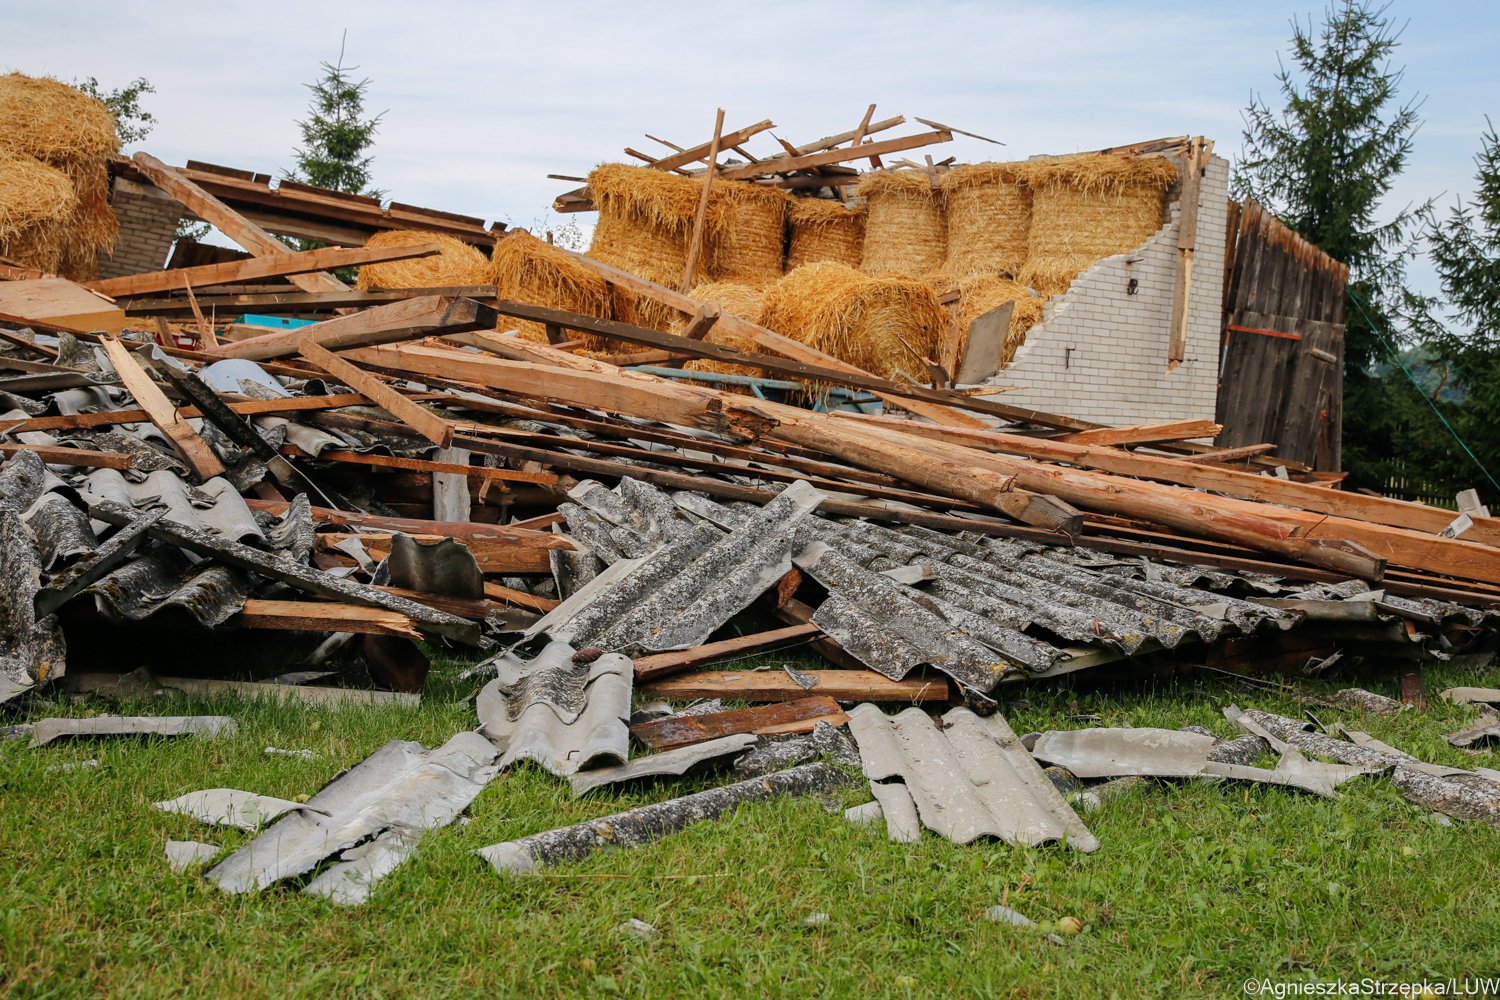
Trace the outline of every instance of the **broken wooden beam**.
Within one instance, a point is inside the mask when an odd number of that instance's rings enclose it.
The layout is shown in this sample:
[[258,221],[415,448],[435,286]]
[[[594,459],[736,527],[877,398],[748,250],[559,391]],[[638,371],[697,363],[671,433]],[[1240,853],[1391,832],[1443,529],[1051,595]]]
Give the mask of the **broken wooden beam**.
[[437,332],[458,332],[494,328],[497,316],[493,309],[474,300],[454,296],[426,295],[346,315],[294,330],[279,331],[221,346],[208,353],[218,358],[240,358],[263,361],[297,354],[303,344],[310,343],[332,351],[413,339]]
[[1222,429],[1221,425],[1207,419],[1193,419],[1154,424],[1123,427],[1107,427],[1071,433],[1058,439],[1078,444],[1099,445],[1118,445],[1173,441],[1195,438],[1215,438]]
[[420,639],[420,634],[409,617],[403,614],[385,609],[353,604],[307,601],[247,599],[241,610],[228,620],[228,626],[255,629],[365,634]]
[[751,708],[722,712],[673,716],[630,726],[631,735],[655,750],[668,750],[736,734],[771,735],[811,731],[818,722],[843,726],[848,720],[836,701],[825,695],[812,695],[804,692],[805,697]]
[[49,464],[96,468],[108,468],[122,470],[130,468],[130,456],[125,453],[100,451],[62,446],[54,446],[17,443],[13,444],[0,444],[0,458],[23,451],[35,452],[43,462]]
[[766,671],[724,672],[700,672],[655,680],[643,686],[642,691],[667,700],[682,701],[704,698],[754,702],[779,702],[804,698],[811,694],[822,695],[841,702],[897,702],[902,703],[947,702],[951,696],[950,682],[944,677],[910,677],[900,680],[893,680],[872,670],[813,670],[800,672],[817,683],[806,689],[786,673]]
[[375,263],[422,258],[438,255],[442,249],[437,243],[390,247],[326,247],[300,252],[287,252],[282,254],[125,276],[87,283],[84,287],[101,294],[117,298],[129,296],[194,289],[261,278],[296,275]]
[[379,379],[334,354],[311,340],[303,340],[297,344],[298,354],[333,377],[367,397],[394,417],[440,448],[451,446],[454,431],[451,423],[437,414],[425,409]]
[[643,683],[727,658],[799,643],[822,636],[821,628],[810,624],[801,624],[708,643],[690,649],[640,656],[633,661],[636,683]]
[[145,412],[149,420],[164,433],[183,456],[201,481],[224,474],[225,469],[215,453],[178,412],[176,408],[135,359],[131,352],[117,338],[105,337],[101,343],[122,384]]

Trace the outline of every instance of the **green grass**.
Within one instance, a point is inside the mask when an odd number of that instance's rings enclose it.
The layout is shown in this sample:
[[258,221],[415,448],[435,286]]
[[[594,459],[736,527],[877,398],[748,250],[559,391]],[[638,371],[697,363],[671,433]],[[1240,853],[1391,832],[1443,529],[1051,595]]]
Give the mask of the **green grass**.
[[[347,910],[281,887],[256,896],[230,897],[193,875],[172,875],[161,855],[167,838],[202,840],[233,848],[249,836],[157,812],[150,803],[202,787],[232,786],[284,797],[304,796],[393,737],[438,744],[474,719],[454,666],[438,668],[422,709],[310,710],[215,698],[107,706],[126,711],[234,714],[241,728],[234,739],[74,743],[30,751],[22,741],[0,741],[0,994],[12,996],[602,996],[1239,996],[1246,977],[1293,980],[1375,977],[1408,980],[1500,971],[1500,830],[1473,824],[1440,825],[1382,780],[1360,780],[1334,802],[1275,788],[1201,782],[1156,784],[1114,800],[1086,819],[1104,846],[1094,855],[991,844],[957,847],[928,833],[918,845],[890,845],[879,828],[856,828],[811,799],[755,805],[635,851],[606,852],[537,877],[500,877],[471,853],[475,848],[669,796],[671,785],[572,800],[564,783],[527,766],[499,778],[474,803],[471,822],[430,834],[416,858],[380,884],[368,906]],[[1203,724],[1229,735],[1218,709],[1229,702],[1298,714],[1297,702],[1222,682],[1185,679],[1018,692],[1005,713],[1017,731],[1069,727],[1070,714],[1097,712],[1108,726]],[[1476,714],[1435,701],[1430,713],[1386,719],[1318,709],[1427,759],[1460,765],[1474,760],[1440,739]],[[1042,933],[986,922],[981,912],[1002,900],[1044,924],[1075,915],[1086,929],[1059,947]],[[1429,691],[1457,684],[1495,685],[1496,673],[1429,668]],[[29,717],[104,711],[60,698],[31,705]],[[643,942],[615,929],[632,916],[654,924],[660,934]],[[314,749],[317,760],[265,756],[265,746]],[[48,772],[47,766],[96,757],[98,769]],[[1351,679],[1392,695],[1387,672]],[[1302,683],[1304,692],[1328,691],[1351,681]],[[826,924],[804,925],[811,912],[828,913]]]

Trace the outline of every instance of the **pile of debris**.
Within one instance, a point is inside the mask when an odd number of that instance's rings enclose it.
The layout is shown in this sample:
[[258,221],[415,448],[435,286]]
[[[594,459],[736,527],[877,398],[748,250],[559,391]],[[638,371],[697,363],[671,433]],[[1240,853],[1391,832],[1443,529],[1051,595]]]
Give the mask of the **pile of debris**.
[[[525,758],[570,781],[575,792],[730,761],[734,783],[482,851],[497,870],[520,870],[650,838],[749,800],[843,787],[857,761],[876,800],[854,818],[882,816],[893,839],[913,839],[924,826],[950,839],[1099,846],[1057,786],[1128,775],[1256,780],[1326,794],[1356,775],[1385,771],[1411,798],[1454,817],[1500,819],[1495,772],[1435,768],[1353,732],[1335,741],[1284,718],[1236,712],[1243,740],[1158,731],[1015,734],[996,712],[1006,686],[1093,669],[1323,669],[1358,658],[1396,664],[1415,702],[1423,662],[1492,656],[1500,617],[1500,521],[1351,492],[1254,448],[1216,452],[1207,420],[1115,428],[999,401],[992,394],[878,375],[828,351],[646,276],[518,234],[501,237],[489,262],[525,287],[541,288],[536,259],[571,269],[570,302],[517,300],[495,286],[349,290],[328,268],[444,257],[466,281],[483,272],[452,246],[390,238],[372,247],[294,252],[178,169],[138,153],[134,166],[184,208],[247,248],[248,258],[78,284],[11,262],[0,268],[0,547],[0,699],[50,685],[107,683],[71,664],[173,667],[153,685],[322,701],[419,694],[429,666],[423,643],[468,647],[489,681],[476,702],[478,728],[434,749],[396,741],[300,805],[221,788],[191,793],[162,807],[265,831],[207,873],[230,892],[313,875],[304,890],[354,902],[415,849],[423,831],[451,822],[498,772]],[[881,153],[860,134],[729,172],[787,187],[842,186],[827,165]],[[233,721],[115,719],[35,735],[222,733]],[[829,660],[829,669],[712,671],[704,667],[805,644]],[[726,389],[681,380],[692,364],[718,366]],[[259,681],[250,661],[269,655],[297,675]],[[284,276],[302,289],[248,286]],[[1274,748],[1274,769],[1251,763]]]

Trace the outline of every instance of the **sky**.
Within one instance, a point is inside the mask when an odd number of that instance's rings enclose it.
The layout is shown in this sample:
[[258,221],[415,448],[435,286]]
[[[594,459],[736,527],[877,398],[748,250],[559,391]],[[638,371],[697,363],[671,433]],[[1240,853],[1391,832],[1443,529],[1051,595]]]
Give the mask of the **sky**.
[[[796,145],[855,127],[871,101],[878,119],[903,113],[911,124],[886,135],[917,132],[916,115],[1004,141],[1004,148],[961,137],[926,152],[970,162],[1085,150],[1169,135],[1203,134],[1231,160],[1239,153],[1242,109],[1255,93],[1278,105],[1275,74],[1295,18],[1321,20],[1323,6],[1303,0],[1089,0],[1073,3],[963,0],[758,0],[754,3],[478,2],[243,3],[12,2],[0,7],[0,69],[70,79],[93,76],[108,90],[144,75],[158,90],[145,103],[160,123],[140,147],[173,164],[195,159],[276,174],[288,169],[319,62],[336,60],[347,30],[345,62],[369,80],[367,109],[384,113],[374,150],[373,182],[397,200],[532,228],[558,224],[548,213],[553,197],[574,185],[547,179],[547,173],[582,175],[599,162],[625,159],[622,147],[665,153],[644,132],[687,146],[708,140],[717,106],[726,109],[726,130],[771,118],[776,134]],[[1406,67],[1402,98],[1422,97],[1422,125],[1409,166],[1391,196],[1389,210],[1437,196],[1444,206],[1472,191],[1473,160],[1486,114],[1500,117],[1500,3],[1392,0],[1389,14],[1407,27],[1394,63]],[[762,155],[779,148],[763,135],[748,146]],[[1430,285],[1430,271],[1416,268],[1413,283]]]

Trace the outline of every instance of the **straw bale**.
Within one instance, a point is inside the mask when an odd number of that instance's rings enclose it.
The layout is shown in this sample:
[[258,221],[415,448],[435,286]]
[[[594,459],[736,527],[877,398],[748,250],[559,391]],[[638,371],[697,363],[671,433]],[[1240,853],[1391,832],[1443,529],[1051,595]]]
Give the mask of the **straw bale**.
[[1016,351],[1024,342],[1029,330],[1041,320],[1046,297],[1035,295],[1030,288],[1014,280],[997,275],[972,275],[955,281],[940,275],[929,278],[929,284],[940,294],[956,289],[961,294],[956,307],[956,319],[965,330],[977,318],[1006,303],[1014,303],[1002,354],[1002,364],[1008,364],[1013,358]]
[[739,181],[715,182],[709,206],[716,210],[717,234],[713,241],[709,269],[714,281],[753,284],[768,284],[782,275],[786,242],[786,220],[791,197],[778,188]]
[[22,231],[41,223],[67,216],[76,208],[77,202],[73,186],[64,173],[23,154],[16,154],[0,149],[0,245]]
[[793,201],[790,214],[791,226],[790,248],[787,261],[787,270],[792,270],[805,264],[830,261],[857,268],[862,259],[866,220],[865,208],[847,208],[841,203],[825,199],[801,198]]
[[437,256],[367,264],[359,267],[356,282],[358,289],[385,288],[434,288],[487,283],[488,261],[483,252],[460,240],[444,234],[412,230],[384,230],[370,237],[365,246],[371,248],[390,248],[437,244],[442,250]]
[[947,223],[947,252],[942,272],[955,278],[976,274],[1016,274],[1026,261],[1033,200],[1023,174],[1024,163],[981,163],[957,167],[943,175],[942,183]]
[[943,265],[946,254],[946,227],[940,194],[933,186],[928,173],[912,170],[871,171],[862,176],[855,191],[867,200],[867,217],[861,269],[870,276],[893,275],[917,276],[933,272]]
[[[610,288],[601,277],[580,263],[569,253],[543,241],[522,230],[518,230],[498,241],[480,277],[496,286],[497,297],[549,308],[562,309],[600,319],[611,319]],[[499,329],[516,329],[526,339],[546,343],[543,324],[501,316]],[[569,336],[581,339],[592,349],[604,350],[618,343],[583,333],[570,332]]]
[[921,376],[948,321],[948,313],[930,287],[919,280],[896,277],[870,277],[844,265],[826,261],[797,268],[767,290],[761,324],[882,377],[896,377],[898,372]]
[[1176,177],[1176,164],[1162,157],[1129,157],[1089,154],[1027,162],[1026,179],[1033,193],[1032,222],[1028,243],[1028,260],[1018,279],[1043,292],[1063,292],[1077,275],[1102,258],[1136,249],[1163,225],[1164,194]]
[[[759,323],[765,296],[764,285],[717,281],[698,284],[687,293],[692,299],[719,307],[721,313],[731,314],[753,323]],[[685,369],[761,377],[766,374],[757,367],[732,364],[706,359],[699,359],[684,364]],[[762,349],[748,338],[728,332],[716,323],[704,338],[707,342],[746,351],[761,353]],[[672,324],[671,332],[682,334],[688,325],[689,317],[679,314],[679,318]]]
[[5,125],[0,131],[0,145],[12,152],[25,154],[55,166],[70,162],[104,159],[119,152],[114,118],[104,105],[74,88],[54,79],[28,77],[18,73],[0,76],[0,121]]

